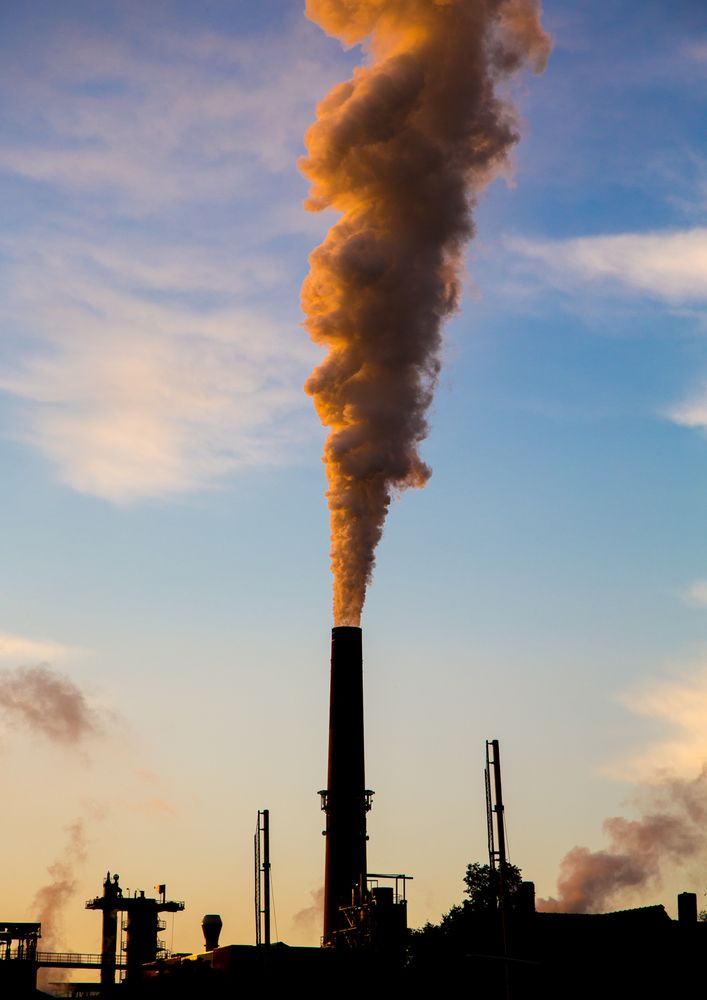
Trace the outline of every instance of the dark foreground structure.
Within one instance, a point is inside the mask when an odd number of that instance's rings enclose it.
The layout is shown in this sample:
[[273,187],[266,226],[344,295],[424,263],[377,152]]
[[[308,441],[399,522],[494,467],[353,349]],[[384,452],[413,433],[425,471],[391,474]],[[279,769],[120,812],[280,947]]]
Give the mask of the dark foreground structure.
[[180,901],[170,901],[166,899],[166,886],[159,886],[161,894],[159,898],[148,897],[143,890],[124,897],[118,874],[112,876],[109,871],[103,884],[103,894],[86,902],[86,909],[102,911],[101,985],[105,996],[109,995],[114,984],[117,963],[118,931],[118,914],[125,914],[126,942],[124,948],[126,959],[126,979],[129,985],[142,979],[142,967],[147,963],[154,962],[165,949],[157,934],[166,928],[159,914],[167,912],[178,912],[184,910],[184,903]]
[[226,946],[188,956],[177,956],[145,965],[141,981],[115,989],[117,997],[163,1000],[186,997],[196,1000],[234,1000],[250,990],[266,998],[281,998],[302,992],[309,998],[368,996],[374,998],[404,994],[431,998],[463,996],[485,1000],[623,1000],[704,996],[707,961],[707,924],[697,922],[694,894],[681,895],[681,920],[672,920],[660,905],[598,915],[535,913],[529,894],[524,894],[525,909],[512,913],[506,924],[507,951],[504,957],[498,913],[462,915],[445,934],[443,926],[412,934],[407,954],[400,960],[367,949],[309,948]]
[[365,773],[362,630],[358,627],[340,626],[332,628],[327,789],[320,791],[322,808],[326,815],[326,843],[323,934],[322,943],[325,949],[364,951],[376,954],[378,966],[386,959],[396,965],[401,965],[405,949],[407,918],[405,886],[408,877],[400,874],[370,874],[367,869],[367,813],[371,808],[373,791],[366,788]]
[[[484,1000],[654,1000],[704,996],[707,962],[707,924],[696,921],[696,897],[692,894],[681,895],[681,920],[671,920],[662,906],[657,905],[599,915],[538,913],[531,909],[513,914],[507,925],[507,954],[504,959],[497,914],[463,914],[445,928],[443,924],[412,935],[408,954],[402,963],[392,962],[368,949],[290,948],[284,945],[218,947],[193,954],[160,959],[143,965],[139,975],[108,990],[97,984],[66,995],[112,997],[118,1000],[235,1000],[249,992],[267,998],[282,998],[303,992],[309,998],[368,996],[375,998],[402,993],[430,998],[463,996]],[[41,952],[18,954],[15,949],[0,951],[0,997],[14,1000],[40,996],[33,987]]]
[[373,792],[365,788],[362,633],[359,627],[335,627],[332,631],[327,789],[320,791],[322,808],[326,815],[326,842],[323,940],[325,947],[347,943],[341,939],[356,932],[355,911],[364,903],[367,884],[366,815],[370,809]]
[[527,1000],[633,1000],[639,998],[673,998],[704,995],[707,958],[707,923],[697,922],[696,895],[684,892],[678,899],[680,918],[672,921],[662,904],[602,914],[575,914],[535,912],[531,893],[522,893],[523,905],[506,915],[506,947],[504,951],[500,913],[474,913],[468,905],[457,908],[453,918],[412,934],[409,962],[404,974],[416,988],[433,996],[439,991],[454,993],[454,983],[465,982],[469,997]]

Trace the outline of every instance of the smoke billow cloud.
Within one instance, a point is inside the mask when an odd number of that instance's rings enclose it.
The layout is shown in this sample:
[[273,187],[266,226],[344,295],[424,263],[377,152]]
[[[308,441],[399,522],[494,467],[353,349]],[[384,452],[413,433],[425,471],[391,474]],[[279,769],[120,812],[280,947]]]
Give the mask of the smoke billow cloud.
[[648,800],[642,816],[636,820],[614,817],[605,821],[604,829],[610,841],[607,849],[593,852],[584,847],[577,846],[570,850],[561,862],[557,886],[559,896],[538,900],[538,909],[547,912],[572,912],[577,913],[604,912],[613,905],[616,897],[660,884],[664,867],[673,864],[684,864],[703,855],[707,847],[707,764],[696,779],[688,780],[680,778],[668,779],[646,794]]
[[66,676],[53,670],[45,664],[0,672],[0,712],[10,720],[22,723],[33,732],[41,735],[53,743],[70,747],[77,746],[88,738],[99,734],[101,727],[97,713],[89,704],[83,692]]
[[540,23],[540,0],[307,0],[307,16],[347,45],[365,42],[372,57],[370,64],[356,69],[352,79],[335,87],[318,107],[317,120],[306,133],[307,154],[300,167],[313,184],[305,207],[315,212],[329,207],[344,214],[310,257],[311,270],[301,290],[306,326],[313,340],[330,351],[305,384],[323,424],[331,429],[324,448],[331,524],[335,624],[358,624],[391,496],[407,488],[424,486],[431,473],[417,449],[429,430],[426,417],[440,369],[441,324],[458,306],[463,248],[474,232],[472,209],[482,189],[507,166],[510,150],[519,138],[515,109],[499,95],[499,85],[526,65],[541,73],[551,45]]

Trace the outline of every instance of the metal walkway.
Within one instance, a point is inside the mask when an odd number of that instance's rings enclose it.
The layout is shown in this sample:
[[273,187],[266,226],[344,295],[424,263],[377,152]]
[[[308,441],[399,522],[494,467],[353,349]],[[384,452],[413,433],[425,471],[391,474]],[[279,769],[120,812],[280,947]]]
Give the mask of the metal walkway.
[[[90,968],[101,969],[101,954],[79,953],[61,953],[43,952],[37,951],[37,966],[56,968]],[[115,969],[126,969],[125,963],[116,961]]]

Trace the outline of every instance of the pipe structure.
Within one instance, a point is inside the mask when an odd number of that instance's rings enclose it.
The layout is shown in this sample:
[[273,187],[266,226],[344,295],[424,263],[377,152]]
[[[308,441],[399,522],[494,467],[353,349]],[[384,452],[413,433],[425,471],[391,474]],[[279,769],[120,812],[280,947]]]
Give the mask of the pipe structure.
[[328,788],[322,792],[322,807],[326,813],[326,848],[323,940],[324,946],[333,946],[343,941],[343,935],[336,936],[347,926],[340,908],[364,904],[366,889],[366,816],[373,793],[365,789],[363,693],[362,633],[359,627],[339,626],[332,629],[328,767]]
[[103,911],[103,931],[101,961],[101,998],[111,996],[115,986],[117,923],[119,913],[127,913],[126,967],[128,984],[132,985],[142,977],[142,964],[155,960],[160,949],[157,934],[164,927],[158,914],[165,912],[178,912],[184,910],[184,902],[166,901],[166,886],[159,886],[161,894],[159,899],[146,897],[143,890],[131,897],[123,895],[118,875],[114,875],[112,882],[109,872],[103,884],[104,894],[87,901],[86,908]]
[[101,976],[100,974],[101,997],[106,998],[111,996],[115,985],[118,916],[118,910],[122,902],[122,890],[119,884],[119,878],[117,874],[113,876],[108,872],[103,884],[103,895],[87,903],[87,908],[101,909],[102,915]]
[[118,915],[117,909],[107,907],[103,910],[102,931],[101,970],[100,982],[102,996],[108,996],[115,985]]
[[269,810],[263,810],[263,884],[264,906],[264,943],[267,948],[271,943],[271,915],[270,858],[269,815]]

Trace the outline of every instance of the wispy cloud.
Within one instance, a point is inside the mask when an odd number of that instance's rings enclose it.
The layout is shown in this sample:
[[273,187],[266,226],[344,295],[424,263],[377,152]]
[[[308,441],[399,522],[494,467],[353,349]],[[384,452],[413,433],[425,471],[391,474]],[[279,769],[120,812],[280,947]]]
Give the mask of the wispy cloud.
[[656,740],[645,749],[620,760],[607,769],[610,774],[623,779],[646,782],[663,779],[666,775],[691,776],[700,770],[707,760],[707,666],[702,665],[678,678],[652,682],[620,695],[618,700],[636,714],[657,720],[669,732],[665,738]]
[[177,808],[171,803],[166,800],[155,797],[144,800],[141,804],[141,809],[148,814],[153,814],[165,816],[172,818],[178,814]]
[[677,424],[682,426],[699,430],[707,431],[707,383],[691,395],[688,399],[669,410],[667,416]]
[[685,51],[689,58],[698,62],[702,62],[707,63],[707,40],[705,37],[686,46]]
[[543,266],[545,279],[562,287],[580,282],[605,282],[629,292],[674,303],[702,303],[707,301],[707,228],[696,227],[686,230],[594,236],[551,241],[514,238],[507,240],[510,249],[530,261]]
[[707,607],[707,580],[695,580],[688,588],[685,594],[686,599],[690,604]]
[[[113,38],[69,24],[33,52],[10,56],[3,73],[12,81],[13,103],[0,150],[0,172],[14,189],[20,220],[0,243],[3,276],[0,317],[8,344],[0,370],[0,388],[12,402],[9,434],[41,453],[68,487],[121,503],[210,487],[242,467],[291,460],[292,444],[315,430],[301,386],[312,361],[312,348],[298,327],[297,274],[293,275],[282,240],[312,225],[299,209],[301,183],[294,170],[303,132],[317,96],[335,76],[316,44],[305,49],[284,33],[262,45],[206,33],[188,36],[151,27],[138,38],[128,32]],[[37,212],[37,184],[46,191],[40,198],[52,210]]]
[[[40,341],[0,372],[0,387],[23,402],[14,435],[32,446],[53,463],[61,479],[75,489],[120,502],[204,487],[239,467],[281,460],[285,444],[302,432],[295,418],[302,405],[299,372],[306,371],[308,348],[303,338],[274,312],[238,302],[228,288],[228,262],[206,249],[190,274],[190,257],[200,257],[194,249],[164,254],[158,264],[151,264],[139,247],[131,258],[126,248],[113,245],[109,251],[94,252],[92,242],[68,241],[63,255],[60,237],[16,263],[15,308],[32,318]],[[236,288],[250,276],[252,288],[270,288],[277,270],[272,264],[256,274],[257,264],[252,262],[232,281]]]
[[313,96],[332,72],[320,58],[320,47],[297,44],[307,28],[288,25],[289,31],[254,44],[246,38],[215,36],[202,30],[188,38],[149,21],[139,41],[128,29],[114,38],[77,24],[66,24],[40,51],[5,53],[4,76],[12,81],[14,93],[8,114],[12,132],[0,150],[0,168],[31,180],[50,183],[86,197],[94,193],[121,198],[121,207],[149,215],[169,201],[233,198],[244,181],[256,182],[263,174],[287,171],[301,143],[302,126],[311,112]]
[[31,638],[15,634],[0,632],[0,662],[18,664],[30,662],[63,660],[78,653],[78,648],[47,640]]

